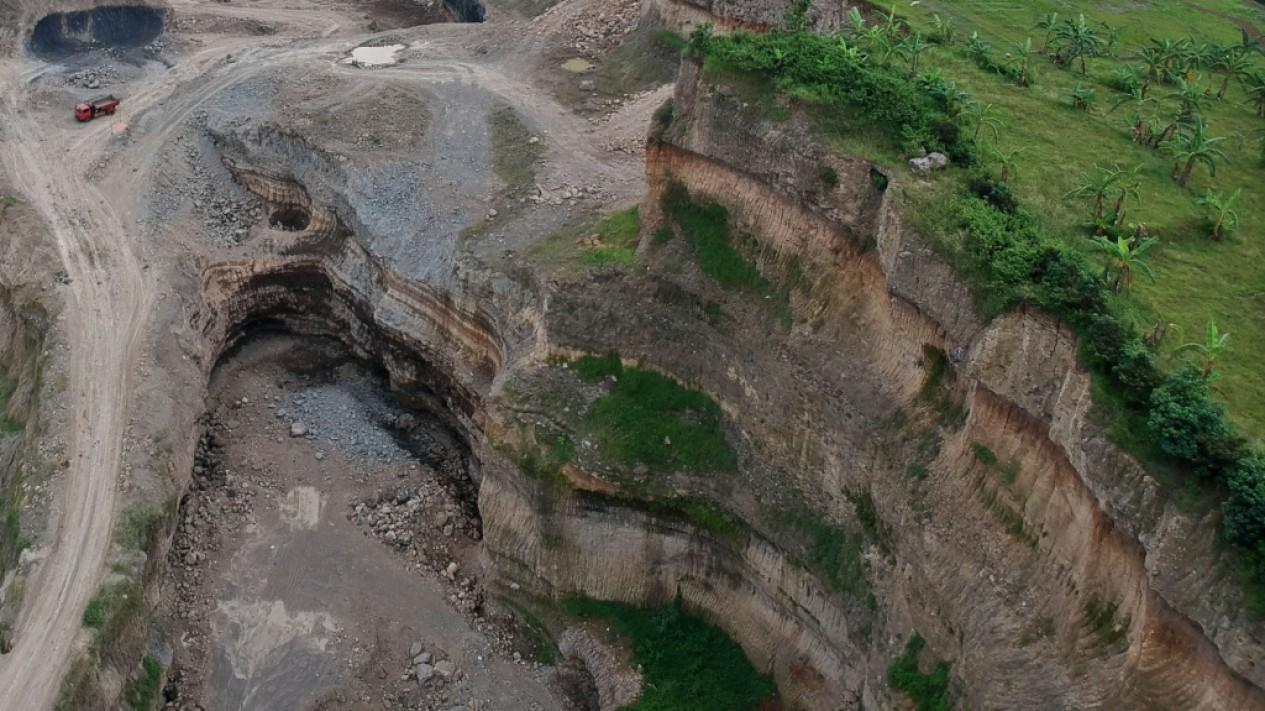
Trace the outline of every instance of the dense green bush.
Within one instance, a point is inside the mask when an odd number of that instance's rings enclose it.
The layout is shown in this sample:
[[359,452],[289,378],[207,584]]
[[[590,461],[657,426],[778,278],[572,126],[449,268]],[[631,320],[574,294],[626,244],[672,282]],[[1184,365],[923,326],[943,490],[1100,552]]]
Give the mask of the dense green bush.
[[945,697],[948,688],[949,662],[942,661],[936,664],[931,673],[927,674],[921,673],[918,667],[917,656],[925,646],[925,640],[916,634],[908,640],[904,654],[891,663],[888,669],[887,677],[889,685],[908,694],[916,703],[918,711],[948,711],[949,705]]
[[762,35],[738,32],[722,36],[696,31],[691,38],[691,47],[710,65],[771,78],[774,88],[806,101],[839,109],[855,123],[878,129],[895,145],[908,150],[942,150],[951,156],[964,153],[968,140],[945,112],[928,93],[922,91],[899,70],[877,66],[868,61],[864,52],[840,38],[804,32],[773,31]]
[[1227,540],[1244,548],[1257,548],[1265,538],[1265,458],[1255,452],[1243,458],[1226,478],[1231,493],[1224,505],[1224,528]]
[[1242,442],[1236,438],[1221,406],[1208,398],[1209,379],[1195,367],[1187,366],[1167,376],[1161,385],[1152,392],[1148,429],[1156,445],[1163,453],[1192,468],[1196,475],[1203,477],[1218,476],[1235,466],[1242,455]]
[[756,672],[740,647],[719,629],[684,611],[679,596],[673,605],[655,610],[642,610],[618,603],[579,598],[564,602],[564,609],[573,615],[608,620],[613,630],[631,639],[634,661],[643,667],[646,683],[640,700],[623,711],[753,711],[774,697],[776,689],[771,679]]

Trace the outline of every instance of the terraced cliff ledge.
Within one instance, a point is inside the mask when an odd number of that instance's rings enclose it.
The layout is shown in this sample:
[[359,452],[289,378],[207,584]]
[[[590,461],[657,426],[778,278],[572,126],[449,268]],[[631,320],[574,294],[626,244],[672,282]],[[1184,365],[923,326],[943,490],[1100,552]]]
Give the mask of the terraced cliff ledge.
[[[744,523],[736,542],[696,525],[610,506],[607,479],[571,476],[562,493],[503,464],[488,469],[480,495],[489,555],[504,577],[558,597],[575,593],[638,602],[663,602],[677,590],[742,643],[759,668],[773,670],[787,701],[810,709],[865,706],[887,691],[883,672],[913,633],[925,637],[932,657],[954,660],[954,684],[969,707],[1247,708],[1265,704],[1260,625],[1245,618],[1215,542],[1215,522],[1182,513],[1134,461],[1117,450],[1091,421],[1090,380],[1076,362],[1075,336],[1049,316],[1022,308],[985,325],[975,317],[969,289],[915,234],[902,210],[902,183],[911,178],[828,152],[796,121],[773,123],[687,62],[671,104],[649,142],[640,254],[653,273],[631,289],[641,300],[633,311],[602,304],[615,287],[593,282],[554,295],[549,318],[550,339],[596,353],[617,349],[630,362],[649,363],[713,397],[731,420],[731,437],[742,442],[740,484],[711,496]],[[799,488],[827,521],[870,531],[866,569],[875,610],[857,609],[767,540],[778,537],[759,486]],[[769,311],[708,281],[690,261],[699,248],[680,245],[663,196],[683,187],[693,202],[723,205],[735,233],[746,235],[742,251],[775,288],[794,272],[786,329],[778,329]],[[682,302],[705,314],[720,303],[739,325],[679,317]]]

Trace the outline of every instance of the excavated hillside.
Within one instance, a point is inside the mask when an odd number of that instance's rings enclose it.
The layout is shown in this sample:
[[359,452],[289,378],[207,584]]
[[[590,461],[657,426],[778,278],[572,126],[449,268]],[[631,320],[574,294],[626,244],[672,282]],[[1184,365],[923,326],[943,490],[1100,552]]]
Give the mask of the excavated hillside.
[[[1047,314],[1025,309],[983,322],[966,283],[919,237],[901,189],[919,178],[827,150],[800,116],[774,122],[738,88],[707,76],[693,58],[653,68],[676,76],[668,87],[637,85],[594,107],[602,72],[571,74],[582,36],[604,51],[710,21],[722,29],[771,27],[782,15],[770,2],[564,1],[547,10],[519,3],[374,4],[174,2],[164,8],[6,5],[2,80],[5,228],[17,236],[0,256],[0,524],[0,697],[29,708],[332,709],[617,709],[635,701],[653,682],[630,642],[568,607],[578,598],[682,609],[719,627],[777,687],[777,708],[813,710],[909,708],[886,674],[913,636],[926,639],[920,667],[951,660],[950,701],[962,708],[1265,708],[1265,626],[1248,618],[1208,516],[1189,515],[1096,425],[1074,334]],[[727,223],[746,287],[716,278],[687,222],[699,213]],[[645,442],[629,414],[657,392],[691,403],[674,432],[707,439]],[[89,85],[124,97],[120,115],[79,126],[67,111]],[[847,5],[823,2],[809,17],[820,32],[842,27]]]

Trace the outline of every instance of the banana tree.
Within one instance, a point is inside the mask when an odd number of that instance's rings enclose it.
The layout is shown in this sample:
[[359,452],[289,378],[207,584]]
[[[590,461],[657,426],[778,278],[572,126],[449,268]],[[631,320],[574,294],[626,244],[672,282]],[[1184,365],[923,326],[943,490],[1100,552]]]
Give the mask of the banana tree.
[[1044,54],[1048,53],[1050,44],[1058,27],[1058,22],[1059,16],[1057,12],[1046,14],[1035,26],[1036,29],[1045,30],[1043,44],[1040,51]]
[[910,62],[909,79],[914,79],[917,75],[918,64],[920,55],[930,49],[930,45],[925,41],[920,33],[914,32],[900,41],[895,47],[895,51]]
[[1207,127],[1202,118],[1196,117],[1191,123],[1188,131],[1179,132],[1173,145],[1174,165],[1174,177],[1181,188],[1186,186],[1196,162],[1206,164],[1210,175],[1214,177],[1218,160],[1228,163],[1228,156],[1217,145],[1226,138],[1209,136]]
[[1117,188],[1117,197],[1111,214],[1112,218],[1112,226],[1117,227],[1123,223],[1124,214],[1124,207],[1127,199],[1132,196],[1136,201],[1141,199],[1141,181],[1138,175],[1143,165],[1140,164],[1131,170],[1118,170]]
[[1016,171],[1018,158],[1025,150],[1023,147],[1009,150],[1003,149],[994,145],[989,147],[989,151],[993,159],[997,161],[999,169],[999,180],[1004,183],[1008,183]]
[[1001,125],[1001,121],[997,118],[998,114],[993,104],[982,104],[975,102],[970,102],[964,112],[974,124],[973,138],[978,140],[983,128],[989,128],[995,141],[998,136],[998,129]]
[[[1113,290],[1118,293],[1131,287],[1134,273],[1140,273],[1149,281],[1153,283],[1156,279],[1148,264],[1141,259],[1141,255],[1158,244],[1158,240],[1151,237],[1144,237],[1135,242],[1134,238],[1122,236],[1113,240],[1100,236],[1093,238],[1093,244],[1105,257],[1103,277],[1104,281],[1110,283]],[[1114,281],[1110,278],[1114,271]]]
[[1088,112],[1092,110],[1096,101],[1096,91],[1090,87],[1084,87],[1079,81],[1073,89],[1072,98],[1072,103],[1073,107],[1079,110]]
[[1249,97],[1249,102],[1253,107],[1259,117],[1265,118],[1265,73],[1259,72],[1250,72],[1242,81],[1245,90]]
[[1232,207],[1241,195],[1241,187],[1228,197],[1208,189],[1205,195],[1197,199],[1197,204],[1205,208],[1207,218],[1210,228],[1210,236],[1215,241],[1220,241],[1224,235],[1233,233],[1237,227],[1239,217]]
[[1210,319],[1207,324],[1203,342],[1188,342],[1175,349],[1172,355],[1177,358],[1193,352],[1202,358],[1202,372],[1205,377],[1210,376],[1215,366],[1217,358],[1223,354],[1228,348],[1230,334],[1220,332],[1214,320]]
[[1177,90],[1169,94],[1165,98],[1176,99],[1180,106],[1180,119],[1189,119],[1201,110],[1207,102],[1207,94],[1197,83],[1189,81],[1181,77],[1176,78]]
[[1231,48],[1218,56],[1213,63],[1213,67],[1221,71],[1224,76],[1216,96],[1216,100],[1223,100],[1231,82],[1235,80],[1242,80],[1249,76],[1253,67],[1251,59],[1237,48]]
[[1102,220],[1108,196],[1118,184],[1125,172],[1117,168],[1106,168],[1095,164],[1089,172],[1080,173],[1078,186],[1064,196],[1064,199],[1089,197],[1093,198],[1092,221],[1096,224]]
[[1033,52],[1031,37],[1027,37],[1024,42],[1018,42],[1013,44],[1013,50],[1007,63],[1017,64],[1017,71],[1016,82],[1019,86],[1024,87],[1028,86],[1031,82],[1031,77],[1029,71],[1030,58]]
[[1083,13],[1076,21],[1068,20],[1059,26],[1054,34],[1058,45],[1057,51],[1059,56],[1060,64],[1065,67],[1070,67],[1074,62],[1079,61],[1082,75],[1087,75],[1086,58],[1102,54],[1103,46],[1102,41],[1095,32],[1086,22]]
[[932,23],[936,33],[931,37],[936,43],[947,45],[952,45],[955,35],[955,29],[951,20],[947,18],[943,18],[938,14],[934,14]]
[[1133,58],[1141,61],[1145,72],[1144,80],[1141,86],[1141,93],[1144,98],[1153,82],[1161,81],[1165,75],[1165,65],[1167,58],[1160,47],[1154,46],[1143,46]]

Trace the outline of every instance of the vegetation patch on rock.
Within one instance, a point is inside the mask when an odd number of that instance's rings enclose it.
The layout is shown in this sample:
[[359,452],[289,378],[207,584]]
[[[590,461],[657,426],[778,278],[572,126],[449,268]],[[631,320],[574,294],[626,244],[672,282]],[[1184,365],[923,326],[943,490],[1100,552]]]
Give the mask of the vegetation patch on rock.
[[685,611],[679,594],[673,605],[647,611],[619,603],[580,598],[565,601],[563,609],[572,615],[608,620],[613,631],[632,640],[633,661],[644,669],[645,685],[640,699],[623,711],[754,711],[775,697],[776,688],[771,678],[757,673],[740,647],[720,629]]
[[737,454],[726,440],[722,427],[723,418],[719,406],[703,393],[682,386],[672,379],[652,371],[636,368],[625,368],[617,356],[587,356],[576,360],[573,366],[578,376],[585,382],[609,381],[609,392],[594,401],[584,420],[584,435],[594,441],[604,458],[631,467],[644,466],[653,471],[731,472],[737,469]]

